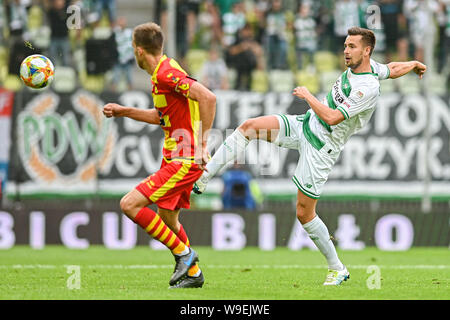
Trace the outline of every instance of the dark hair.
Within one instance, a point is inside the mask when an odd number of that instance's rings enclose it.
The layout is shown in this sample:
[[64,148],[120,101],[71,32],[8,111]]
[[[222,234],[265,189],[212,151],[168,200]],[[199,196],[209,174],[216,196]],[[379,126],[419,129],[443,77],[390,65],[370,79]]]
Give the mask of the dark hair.
[[142,47],[145,51],[151,54],[156,55],[162,52],[164,37],[163,39],[163,34],[160,26],[152,22],[148,22],[135,27],[133,33],[133,40],[136,46]]
[[362,36],[362,40],[366,46],[370,46],[371,47],[370,54],[371,55],[375,47],[376,41],[375,35],[374,32],[368,29],[357,27],[352,27],[348,29],[348,35],[351,36],[356,35],[360,35]]

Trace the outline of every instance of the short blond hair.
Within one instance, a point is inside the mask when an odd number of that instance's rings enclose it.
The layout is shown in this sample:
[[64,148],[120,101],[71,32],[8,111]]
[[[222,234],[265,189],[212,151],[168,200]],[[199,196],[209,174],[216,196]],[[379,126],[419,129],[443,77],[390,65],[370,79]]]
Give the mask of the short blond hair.
[[142,47],[145,51],[151,54],[156,55],[162,53],[164,39],[162,31],[160,26],[152,22],[148,22],[135,27],[133,33],[133,40],[134,44],[138,47]]

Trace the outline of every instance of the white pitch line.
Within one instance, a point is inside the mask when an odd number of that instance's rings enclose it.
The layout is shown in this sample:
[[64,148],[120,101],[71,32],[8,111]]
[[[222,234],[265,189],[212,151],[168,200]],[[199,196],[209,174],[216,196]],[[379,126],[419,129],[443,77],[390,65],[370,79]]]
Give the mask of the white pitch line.
[[[215,265],[213,264],[209,265],[202,265],[202,269],[230,269],[228,268],[236,269],[324,269],[328,267],[325,265]],[[168,269],[173,268],[173,265],[132,265],[110,264],[88,265],[84,265],[80,264],[79,266],[83,268],[94,269]],[[369,265],[345,265],[349,269],[367,269],[370,265],[375,265],[381,269],[450,269],[450,265],[382,265],[373,264]],[[11,265],[0,265],[0,269],[48,269],[65,268],[71,265],[66,264],[62,265],[34,264],[13,264]]]

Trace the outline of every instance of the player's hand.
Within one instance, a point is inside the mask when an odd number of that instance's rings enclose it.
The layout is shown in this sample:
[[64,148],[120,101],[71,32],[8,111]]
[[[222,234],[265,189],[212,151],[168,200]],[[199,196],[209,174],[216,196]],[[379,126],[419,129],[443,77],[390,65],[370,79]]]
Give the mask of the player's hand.
[[206,170],[206,165],[209,161],[210,160],[210,156],[206,146],[207,145],[203,145],[200,150],[197,151],[195,157],[195,162],[201,170],[208,172],[207,168]]
[[300,87],[296,87],[293,91],[293,95],[301,99],[306,99],[306,98],[310,93],[308,89],[306,87],[302,86]]
[[425,73],[427,69],[426,65],[425,65],[420,62],[416,61],[416,65],[414,69],[413,70],[419,77],[421,79],[423,78],[423,74]]
[[107,117],[109,118],[114,117],[120,117],[124,116],[124,115],[126,108],[118,104],[114,103],[107,103],[103,108],[103,114]]

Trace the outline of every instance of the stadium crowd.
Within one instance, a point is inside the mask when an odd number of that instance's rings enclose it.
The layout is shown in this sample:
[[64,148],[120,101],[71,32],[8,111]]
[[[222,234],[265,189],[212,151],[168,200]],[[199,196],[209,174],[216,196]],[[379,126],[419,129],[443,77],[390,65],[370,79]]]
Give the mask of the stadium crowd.
[[[228,89],[266,91],[270,87],[269,80],[290,76],[298,82],[310,80],[313,91],[315,77],[322,71],[343,69],[343,62],[340,58],[348,27],[359,26],[373,29],[377,37],[375,56],[380,62],[403,61],[412,58],[426,62],[435,73],[447,79],[450,72],[447,63],[450,52],[450,0],[204,0],[176,0],[176,38],[177,58],[186,69],[212,89]],[[116,0],[0,0],[0,62],[9,58],[8,70],[0,69],[0,81],[4,80],[7,74],[14,74],[21,57],[15,50],[22,51],[24,41],[50,57],[55,64],[72,67],[79,74],[111,74],[110,88],[115,89],[122,74],[127,85],[121,89],[129,89],[132,85],[131,70],[135,67],[131,39],[132,29],[124,17],[118,16]],[[155,19],[166,31],[168,26],[168,0],[155,0],[153,6]],[[76,26],[68,29],[68,20],[73,12],[74,5],[81,9],[81,21],[69,21]]]

